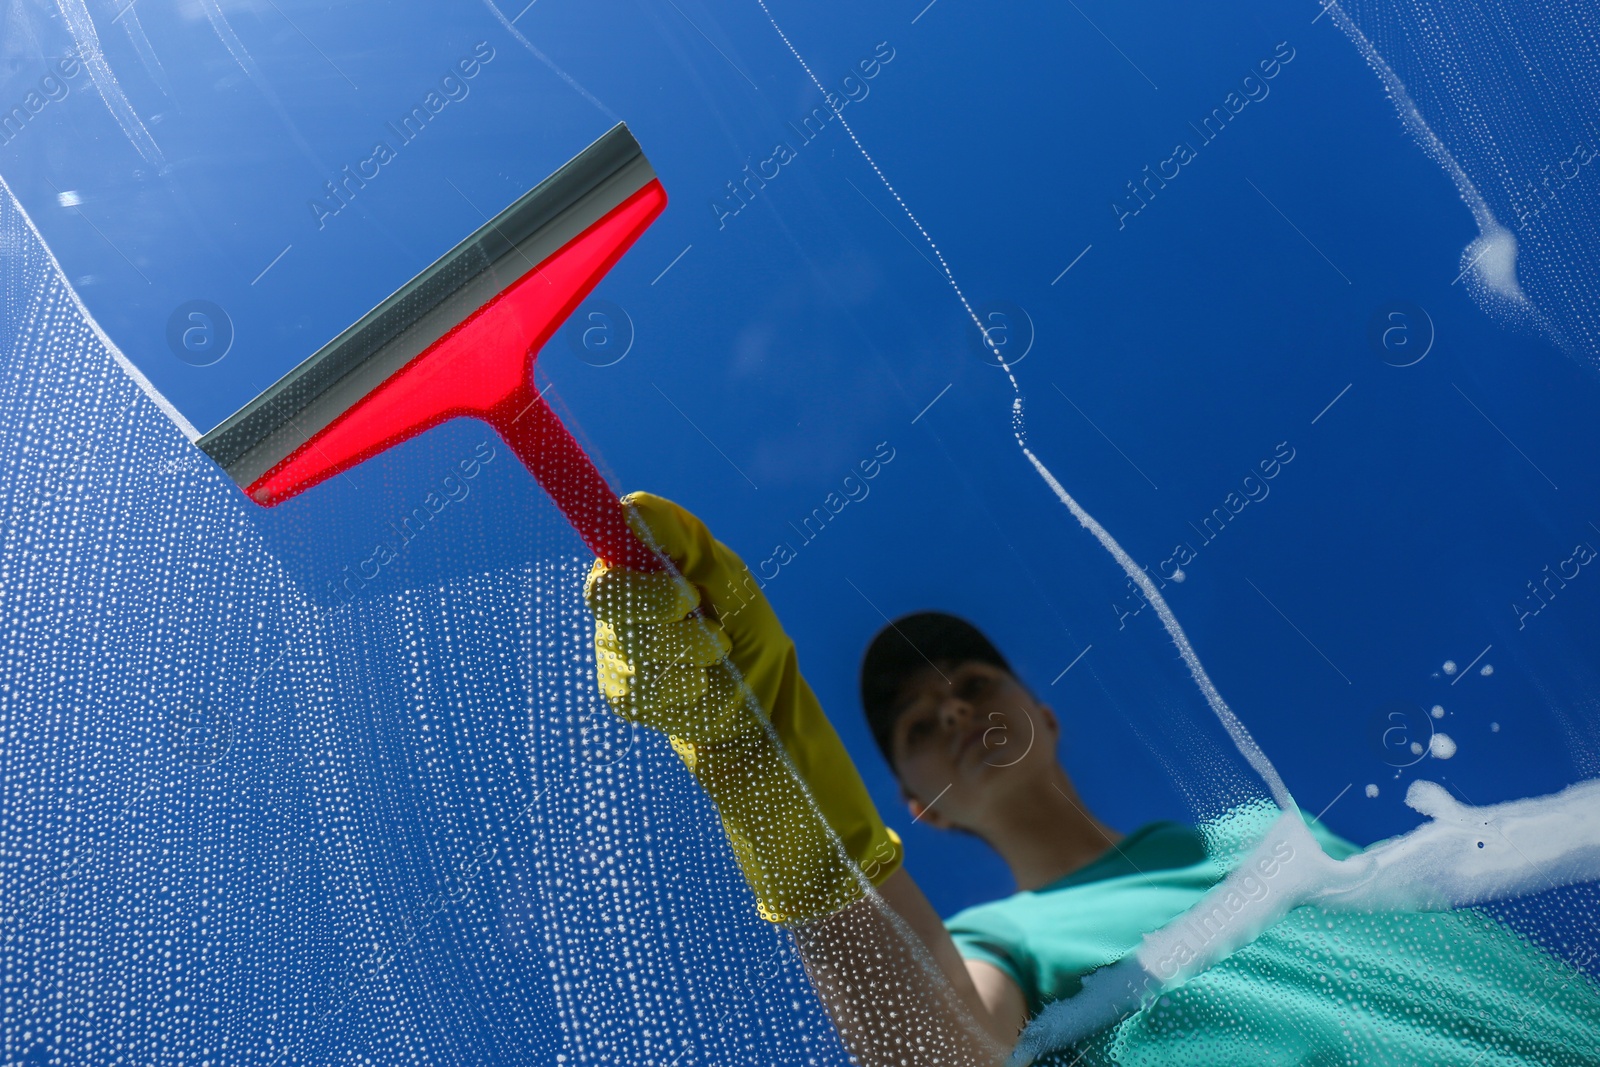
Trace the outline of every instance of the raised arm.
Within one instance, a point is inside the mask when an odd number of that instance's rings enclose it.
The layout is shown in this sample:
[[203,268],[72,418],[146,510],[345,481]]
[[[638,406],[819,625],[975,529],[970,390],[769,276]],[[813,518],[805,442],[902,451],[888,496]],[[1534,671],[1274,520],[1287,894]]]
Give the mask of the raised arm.
[[923,944],[968,1011],[1000,1045],[1009,1050],[1028,1021],[1027,1004],[1022,990],[1008,974],[987,961],[963,959],[943,922],[910,874],[902,868],[877,887],[880,897],[905,923]]
[[745,564],[694,516],[663,498],[641,493],[626,498],[629,523],[674,566],[654,575],[596,562],[584,590],[595,619],[596,665],[601,688],[616,714],[661,731],[715,805],[761,916],[790,928],[810,977],[848,1048],[867,1067],[920,1063],[991,1065],[1000,1063],[1016,1033],[1015,1020],[997,1021],[987,1010],[938,917],[901,867],[901,843],[875,810],[857,771],[798,667],[796,650]]

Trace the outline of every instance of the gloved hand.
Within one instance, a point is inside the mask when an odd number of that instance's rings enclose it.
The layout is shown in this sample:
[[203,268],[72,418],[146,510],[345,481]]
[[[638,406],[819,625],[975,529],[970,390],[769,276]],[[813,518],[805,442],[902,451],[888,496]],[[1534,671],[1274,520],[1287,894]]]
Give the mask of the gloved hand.
[[[793,924],[836,912],[864,894],[862,877],[878,886],[901,865],[901,840],[883,824],[853,763],[798,668],[796,650],[746,566],[693,515],[672,502],[645,492],[624,497],[629,523],[642,539],[667,554],[679,571],[650,574],[594,563],[584,593],[595,619],[596,666],[602,691],[618,715],[667,733],[673,747],[714,802],[763,918]],[[767,721],[783,747],[774,745]]]

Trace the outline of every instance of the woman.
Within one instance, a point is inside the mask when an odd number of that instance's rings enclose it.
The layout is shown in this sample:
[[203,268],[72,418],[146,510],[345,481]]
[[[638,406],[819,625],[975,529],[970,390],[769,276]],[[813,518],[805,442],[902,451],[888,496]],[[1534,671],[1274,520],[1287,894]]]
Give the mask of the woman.
[[[595,564],[585,594],[596,617],[597,670],[602,689],[618,715],[663,731],[715,804],[763,918],[790,926],[815,985],[850,1050],[864,1063],[999,1063],[1031,1017],[1082,992],[1086,976],[1133,953],[1145,935],[1188,912],[1187,951],[1245,944],[1207,971],[1112,1020],[1065,1061],[1170,1064],[1548,1064],[1600,1062],[1600,992],[1589,978],[1473,911],[1369,911],[1295,907],[1327,871],[1371,872],[1360,864],[1338,864],[1362,850],[1315,826],[1278,834],[1223,881],[1229,862],[1284,821],[1270,805],[1245,806],[1204,830],[1164,821],[1121,835],[1091,815],[1056,755],[1059,725],[980,632],[952,616],[926,612],[891,623],[868,648],[861,689],[868,720],[916,820],[977,835],[994,847],[1013,872],[1017,893],[941,922],[902,864],[901,843],[872,806],[856,769],[799,671],[796,651],[742,561],[686,511],[658,497],[635,493],[626,500],[635,530],[673,563],[676,573],[644,574]],[[1270,913],[1281,920],[1259,931],[1247,916]],[[1036,739],[1019,758],[1010,754],[1024,737]]]

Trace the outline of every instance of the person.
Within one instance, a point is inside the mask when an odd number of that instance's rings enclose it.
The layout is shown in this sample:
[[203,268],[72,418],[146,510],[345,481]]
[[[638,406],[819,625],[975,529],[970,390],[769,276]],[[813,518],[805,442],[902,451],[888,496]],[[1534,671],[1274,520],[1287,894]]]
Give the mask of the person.
[[[742,561],[687,511],[659,497],[637,492],[623,499],[631,526],[672,565],[656,575],[595,564],[584,592],[595,618],[596,669],[601,689],[619,716],[660,729],[714,803],[762,917],[793,930],[805,965],[844,1042],[861,1063],[1001,1063],[1030,1019],[1083,991],[1086,977],[1133,952],[1142,937],[1190,909],[1225,877],[1229,860],[1262,835],[1277,808],[1248,803],[1204,829],[1166,820],[1121,833],[1094,816],[1059,759],[1060,724],[980,630],[950,614],[922,612],[891,622],[874,638],[861,663],[861,698],[870,728],[915,821],[976,835],[996,850],[1015,878],[1016,893],[941,921],[903,864],[903,845],[872,805],[858,772],[799,670],[797,651]],[[1223,1064],[1418,1063],[1487,1067],[1491,1064],[1596,1062],[1600,1052],[1600,992],[1590,978],[1476,911],[1339,914],[1299,906],[1239,952],[1102,1030],[1073,1054],[1074,1063]],[[1312,821],[1308,830],[1326,857],[1341,860],[1361,850]]]

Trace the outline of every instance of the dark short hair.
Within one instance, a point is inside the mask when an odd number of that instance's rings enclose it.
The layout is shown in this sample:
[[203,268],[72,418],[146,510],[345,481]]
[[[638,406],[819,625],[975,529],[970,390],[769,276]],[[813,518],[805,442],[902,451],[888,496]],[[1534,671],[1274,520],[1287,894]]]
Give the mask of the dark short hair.
[[972,624],[956,616],[931,610],[904,615],[880,630],[866,649],[860,671],[861,699],[868,725],[887,763],[898,773],[893,757],[893,735],[897,716],[894,704],[908,678],[932,663],[943,671],[973,660],[1013,673],[1010,666],[990,640]]

